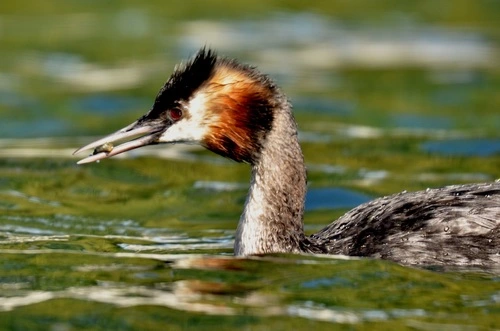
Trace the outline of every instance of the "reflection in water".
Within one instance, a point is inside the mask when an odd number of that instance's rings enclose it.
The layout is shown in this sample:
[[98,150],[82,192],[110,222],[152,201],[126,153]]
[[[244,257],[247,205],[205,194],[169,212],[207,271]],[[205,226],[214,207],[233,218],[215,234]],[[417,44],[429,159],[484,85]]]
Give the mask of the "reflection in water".
[[213,250],[232,249],[233,247],[234,236],[232,233],[221,237],[210,237],[190,238],[186,236],[175,238],[169,238],[169,239],[156,236],[153,243],[143,244],[133,244],[125,243],[117,244],[117,246],[127,251],[141,252],[146,251],[158,251],[160,250],[172,252],[178,251],[181,252],[185,252],[203,250]]
[[143,305],[152,305],[168,307],[179,310],[217,314],[235,314],[231,308],[218,305],[214,305],[206,303],[195,302],[201,298],[197,293],[192,291],[189,287],[188,282],[183,282],[173,288],[175,289],[171,292],[142,287],[129,287],[117,288],[95,287],[73,287],[63,291],[26,291],[25,296],[20,296],[5,298],[0,302],[0,310],[6,311],[23,306],[44,302],[53,299],[69,298],[116,305],[122,307],[129,307]]
[[374,309],[369,309],[357,311],[353,310],[345,309],[341,307],[337,307],[337,309],[330,309],[308,302],[301,306],[290,306],[289,311],[290,315],[301,316],[310,319],[337,323],[352,324],[364,322],[389,320],[394,318],[417,317],[421,317],[430,316],[431,314],[422,309],[412,309],[408,310],[404,309],[395,309],[387,311]]
[[[24,306],[42,303],[54,299],[74,299],[108,304],[120,307],[149,306],[159,306],[187,312],[198,312],[215,315],[230,315],[249,314],[261,316],[295,316],[315,320],[339,323],[355,324],[365,321],[383,320],[413,316],[424,316],[430,313],[420,309],[406,310],[352,309],[320,305],[310,301],[287,303],[286,296],[259,291],[261,286],[240,283],[205,281],[198,279],[189,280],[185,279],[166,284],[157,283],[153,286],[138,286],[109,282],[100,282],[100,286],[72,287],[58,291],[22,290],[11,296],[5,297],[0,301],[0,311],[8,311]],[[247,259],[215,256],[177,255],[161,255],[162,260],[170,262],[170,268],[177,269],[225,271],[232,273],[251,273],[261,258]],[[75,270],[84,273],[99,271],[125,270],[131,273],[147,272],[147,268],[130,265],[76,265]],[[321,260],[292,260],[276,257],[266,257],[261,261],[281,264],[300,263],[316,263],[321,264]],[[157,255],[130,254],[126,257],[149,258],[160,257]],[[326,261],[335,261],[335,257],[329,257]],[[50,252],[37,251],[32,253],[42,254]],[[125,257],[124,253],[116,256]]]
[[[425,322],[427,318],[443,318],[442,313],[435,312],[435,308],[399,307],[390,301],[403,295],[405,301],[413,302],[413,298],[404,296],[405,289],[392,288],[392,278],[408,274],[404,268],[375,267],[371,272],[362,272],[351,278],[352,284],[346,293],[341,283],[333,286],[322,283],[320,277],[326,272],[314,273],[307,266],[317,269],[332,267],[331,272],[347,276],[351,272],[356,272],[357,268],[353,263],[356,259],[331,257],[317,258],[310,256],[276,256],[256,257],[248,259],[216,256],[119,253],[120,254],[93,253],[95,257],[112,256],[117,263],[100,265],[76,265],[72,268],[83,278],[86,274],[96,273],[102,277],[109,272],[122,271],[142,280],[149,280],[143,275],[158,273],[158,268],[131,264],[118,264],[131,259],[157,259],[166,263],[165,271],[179,279],[165,283],[152,276],[149,285],[130,284],[123,282],[98,280],[95,286],[72,286],[53,291],[31,290],[22,284],[18,288],[13,283],[2,287],[5,295],[0,302],[0,311],[9,311],[36,304],[41,308],[45,302],[50,308],[50,301],[64,299],[80,300],[84,302],[100,303],[122,308],[141,307],[162,307],[185,313],[193,312],[219,316],[298,317],[313,321],[348,324],[402,320],[404,324],[436,326],[432,320]],[[444,287],[456,287],[457,279],[450,279],[449,286],[444,279],[440,281],[430,272],[412,270],[414,277],[406,283],[409,292],[413,286],[422,281],[435,291],[442,292]],[[309,287],[310,300],[293,296],[298,291],[293,289],[297,283],[303,283],[304,278],[308,283],[317,282],[319,291],[324,293],[318,298],[318,293]],[[464,295],[461,303],[468,307],[490,304],[495,300],[494,296],[486,298],[479,296],[469,297]],[[360,295],[364,296],[365,304],[346,305],[350,299]],[[436,305],[444,304],[449,305],[452,297],[435,301]],[[53,251],[32,251],[33,255],[53,254]],[[27,252],[16,252],[2,250],[1,254],[27,254]],[[203,276],[189,280],[194,271]],[[380,285],[387,290],[383,293],[376,293]],[[282,272],[289,274],[286,278],[273,274]],[[274,273],[265,272],[266,267],[274,269]],[[280,290],[272,291],[274,282]],[[80,253],[74,254],[76,264]],[[309,270],[310,275],[299,270]],[[328,304],[320,302],[322,297]],[[260,278],[265,273],[268,278]],[[326,299],[332,298],[333,302]]]
[[[20,296],[5,298],[0,302],[0,311],[6,311],[25,306],[44,302],[54,299],[74,299],[109,304],[121,307],[148,306],[159,306],[187,312],[201,312],[205,314],[220,315],[230,315],[249,314],[261,316],[271,316],[284,315],[301,317],[314,320],[345,324],[355,324],[368,321],[386,320],[395,318],[412,317],[423,317],[431,314],[421,309],[408,310],[402,309],[396,309],[392,311],[376,310],[356,310],[341,308],[331,308],[315,304],[311,302],[296,303],[289,305],[285,304],[271,294],[249,293],[242,297],[240,289],[231,289],[226,287],[221,291],[221,284],[197,281],[179,281],[173,285],[170,291],[140,287],[107,288],[103,287],[74,287],[64,291],[55,292],[41,291],[26,291],[25,296]],[[213,299],[213,295],[238,295],[239,299],[225,305],[219,300]]]
[[[22,295],[17,290],[16,295],[5,297],[0,300],[0,310],[6,311],[27,305],[44,302],[53,299],[69,298],[110,304],[125,307],[144,305],[151,305],[162,306],[180,310],[220,315],[237,314],[243,306],[257,307],[262,306],[268,306],[273,302],[277,303],[278,299],[267,295],[259,298],[259,293],[251,293],[256,287],[240,284],[195,280],[181,280],[167,284],[157,283],[152,287],[138,286],[109,282],[101,282],[101,286],[87,287],[70,287],[61,291],[33,291],[25,290],[21,291]],[[241,259],[191,255],[181,255],[129,254],[118,253],[110,255],[118,259],[130,258],[153,259],[157,258],[170,263],[170,267],[174,269],[193,269],[240,271],[245,271],[245,261]],[[150,268],[131,265],[115,264],[111,265],[80,265],[73,268],[80,273],[86,273],[99,271],[106,272],[120,270],[138,274],[146,271]],[[223,305],[215,296],[229,296],[238,295],[242,296],[236,305]],[[2,254],[50,254],[52,251],[12,251],[2,250]],[[10,283],[8,287],[2,285],[3,290],[12,289],[19,289]],[[110,254],[102,254],[97,253],[96,256],[105,256]]]

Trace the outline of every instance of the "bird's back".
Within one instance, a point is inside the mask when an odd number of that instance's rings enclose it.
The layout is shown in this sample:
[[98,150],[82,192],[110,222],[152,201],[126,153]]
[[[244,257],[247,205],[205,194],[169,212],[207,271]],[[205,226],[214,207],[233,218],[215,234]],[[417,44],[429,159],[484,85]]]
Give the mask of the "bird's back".
[[[408,193],[402,193],[377,199],[361,205],[350,211],[321,231],[311,236],[311,250],[331,254],[338,254],[384,258],[408,265],[427,265],[486,266],[500,263],[500,181],[495,183],[459,185]],[[322,247],[318,251],[315,247]]]

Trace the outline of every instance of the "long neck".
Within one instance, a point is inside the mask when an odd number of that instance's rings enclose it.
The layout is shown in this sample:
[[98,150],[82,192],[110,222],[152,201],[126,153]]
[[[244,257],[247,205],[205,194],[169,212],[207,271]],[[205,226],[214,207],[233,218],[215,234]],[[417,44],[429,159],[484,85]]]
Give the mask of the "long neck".
[[281,252],[300,252],[299,244],[304,239],[303,224],[303,215],[306,190],[306,172],[302,153],[297,138],[297,127],[288,103],[284,102],[282,107],[275,114],[272,129],[268,134],[262,148],[260,156],[252,165],[252,175],[251,184],[244,210],[239,222],[236,234],[234,251],[235,255],[248,255]]

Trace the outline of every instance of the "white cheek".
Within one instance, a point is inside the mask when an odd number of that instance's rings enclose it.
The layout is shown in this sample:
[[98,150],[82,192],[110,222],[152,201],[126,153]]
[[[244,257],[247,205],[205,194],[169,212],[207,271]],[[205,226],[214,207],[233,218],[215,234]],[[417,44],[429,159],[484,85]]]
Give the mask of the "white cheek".
[[206,133],[206,127],[202,127],[197,123],[192,121],[192,119],[188,120],[184,119],[174,124],[163,133],[159,138],[159,142],[170,143],[177,142],[196,143],[202,140]]
[[159,142],[170,143],[176,142],[197,143],[203,140],[207,133],[208,129],[205,117],[206,107],[205,109],[206,99],[204,93],[199,92],[185,106],[189,113],[186,117],[178,121],[165,131],[159,138]]

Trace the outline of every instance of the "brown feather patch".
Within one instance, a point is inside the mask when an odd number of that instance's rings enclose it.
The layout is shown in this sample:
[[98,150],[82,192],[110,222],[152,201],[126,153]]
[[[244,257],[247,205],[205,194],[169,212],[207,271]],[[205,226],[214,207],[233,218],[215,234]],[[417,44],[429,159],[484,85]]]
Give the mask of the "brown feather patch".
[[214,75],[202,91],[206,98],[207,120],[209,131],[203,142],[206,148],[216,153],[239,162],[245,162],[252,163],[259,154],[263,141],[272,124],[272,108],[270,104],[273,94],[272,88],[264,82],[253,76],[251,71],[245,72],[246,68],[232,67],[222,63],[216,70]]

